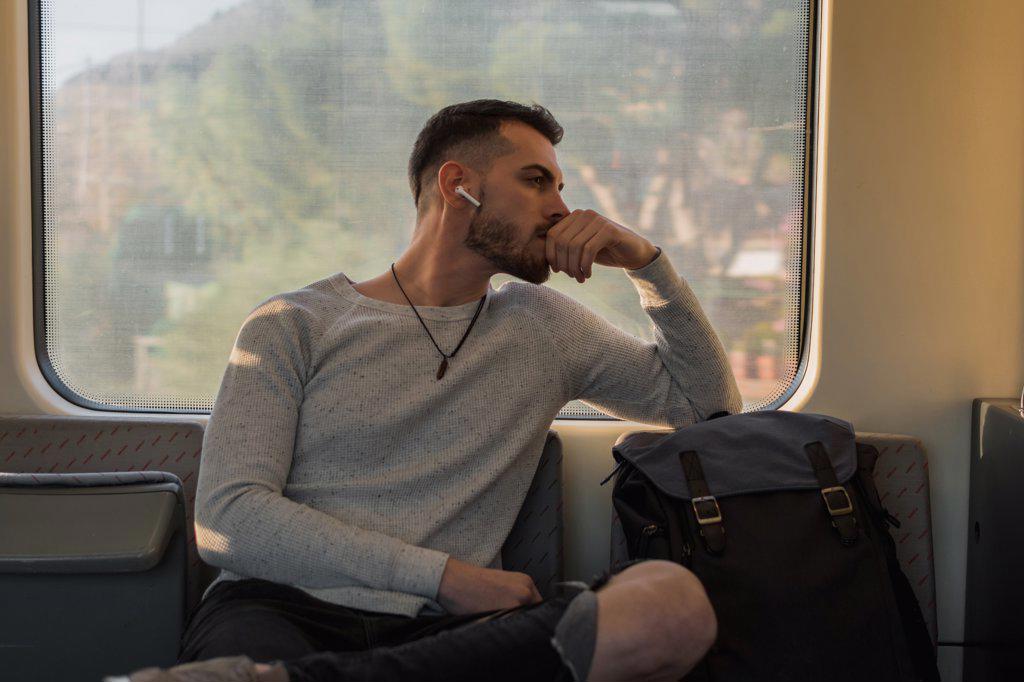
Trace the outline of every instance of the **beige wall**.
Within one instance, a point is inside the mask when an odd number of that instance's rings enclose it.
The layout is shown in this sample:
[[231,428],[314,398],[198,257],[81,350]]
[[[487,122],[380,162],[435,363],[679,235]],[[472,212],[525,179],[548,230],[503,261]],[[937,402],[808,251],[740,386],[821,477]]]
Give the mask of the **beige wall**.
[[929,449],[940,640],[963,642],[963,623],[971,399],[977,396],[1018,395],[1024,378],[1024,41],[1024,2],[842,0],[835,5],[831,71],[822,360],[820,383],[804,410],[834,414],[850,419],[861,430],[917,434]]
[[[833,8],[826,78],[828,83],[819,221],[819,316],[813,353],[818,361],[809,381],[791,407],[848,418],[859,430],[913,434],[921,438],[930,452],[940,641],[962,641],[971,398],[1016,394],[1024,380],[1024,46],[1024,3],[1008,0],[839,0]],[[0,292],[0,341],[0,412],[42,413],[62,410],[32,364],[15,359],[31,357],[29,195],[24,2],[0,0]],[[610,467],[609,447],[619,433],[642,424],[557,422],[567,450],[567,570],[584,578],[606,561],[610,486],[595,486]],[[951,647],[942,652],[944,680],[955,680],[958,651]]]

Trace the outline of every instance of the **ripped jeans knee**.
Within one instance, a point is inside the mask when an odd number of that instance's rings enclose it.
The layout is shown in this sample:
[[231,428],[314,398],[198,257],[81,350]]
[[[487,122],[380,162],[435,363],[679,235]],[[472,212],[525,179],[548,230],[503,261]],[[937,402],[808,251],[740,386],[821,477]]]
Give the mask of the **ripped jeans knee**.
[[597,600],[596,591],[605,585],[612,576],[633,565],[647,559],[634,559],[615,564],[612,568],[595,577],[589,585],[581,581],[568,581],[557,584],[564,589],[576,590],[577,594],[572,598],[558,622],[550,642],[561,658],[563,665],[567,668],[573,682],[585,682],[589,674],[596,646],[597,626]]

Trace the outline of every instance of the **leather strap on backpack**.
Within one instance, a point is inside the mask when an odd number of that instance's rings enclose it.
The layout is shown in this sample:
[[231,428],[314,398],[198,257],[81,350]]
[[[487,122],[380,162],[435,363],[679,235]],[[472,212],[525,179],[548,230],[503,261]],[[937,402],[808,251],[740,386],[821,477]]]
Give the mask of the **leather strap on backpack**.
[[858,468],[864,471],[869,477],[873,475],[876,462],[880,455],[876,447],[872,445],[859,442],[855,443],[857,455]]
[[821,487],[821,492],[826,508],[832,519],[832,524],[838,531],[843,545],[851,545],[857,541],[856,518],[853,513],[853,506],[847,490],[839,484],[830,460],[821,442],[815,442],[805,444],[804,449],[812,465],[816,477]]
[[[858,442],[856,446],[858,461],[858,469],[863,481],[871,483],[873,479],[874,468],[880,454],[875,446]],[[862,487],[868,502],[879,513],[886,523],[896,528],[901,528],[901,522],[890,514],[882,504],[875,486],[871,484]]]
[[688,484],[692,498],[691,502],[699,527],[700,534],[704,539],[706,549],[709,553],[718,554],[724,550],[725,542],[725,530],[722,524],[721,511],[715,497],[710,494],[699,459],[694,451],[679,452],[680,460],[683,472]]

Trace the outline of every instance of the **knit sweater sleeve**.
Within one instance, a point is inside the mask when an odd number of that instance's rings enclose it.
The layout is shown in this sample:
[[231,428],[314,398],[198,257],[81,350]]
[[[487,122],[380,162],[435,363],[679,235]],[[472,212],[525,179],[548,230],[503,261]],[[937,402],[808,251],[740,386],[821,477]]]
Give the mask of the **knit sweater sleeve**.
[[548,287],[537,287],[543,290],[532,309],[547,330],[560,357],[568,400],[578,399],[617,418],[660,426],[681,427],[703,420],[717,411],[740,412],[743,406],[738,387],[723,347],[689,285],[677,274],[665,253],[661,252],[651,263],[639,269],[623,271],[639,292],[641,305],[653,323],[654,342],[647,342],[621,330],[580,302]]
[[282,494],[289,476],[301,404],[315,343],[323,328],[312,306],[279,296],[267,300],[250,314],[239,331],[205,433],[196,496],[196,535],[199,554],[207,563],[241,575],[312,588],[325,588],[357,584],[376,589],[409,593],[435,598],[449,554],[416,546],[379,532],[361,528],[289,499]]

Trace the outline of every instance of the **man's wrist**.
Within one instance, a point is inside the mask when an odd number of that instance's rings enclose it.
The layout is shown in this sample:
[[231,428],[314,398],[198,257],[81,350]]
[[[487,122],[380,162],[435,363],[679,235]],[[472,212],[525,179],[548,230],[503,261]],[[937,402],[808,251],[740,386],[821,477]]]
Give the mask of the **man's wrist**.
[[651,249],[644,257],[640,264],[626,269],[635,270],[641,269],[652,263],[661,253],[661,248],[657,247],[652,244]]

